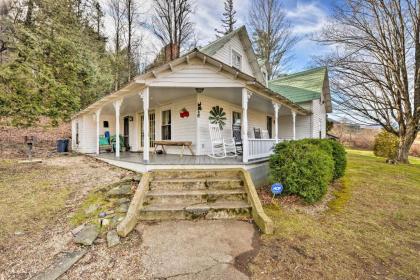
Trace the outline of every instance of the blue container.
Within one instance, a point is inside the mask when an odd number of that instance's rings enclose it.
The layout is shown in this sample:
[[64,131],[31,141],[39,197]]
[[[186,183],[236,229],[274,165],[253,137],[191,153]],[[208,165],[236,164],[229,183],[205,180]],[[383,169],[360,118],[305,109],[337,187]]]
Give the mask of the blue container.
[[57,152],[61,153],[66,152],[68,152],[68,146],[69,140],[67,139],[60,139],[58,140],[57,141]]

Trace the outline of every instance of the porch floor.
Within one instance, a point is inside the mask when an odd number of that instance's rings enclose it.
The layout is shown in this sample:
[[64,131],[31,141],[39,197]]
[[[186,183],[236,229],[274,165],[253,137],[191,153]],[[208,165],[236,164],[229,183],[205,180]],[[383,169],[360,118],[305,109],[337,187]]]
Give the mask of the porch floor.
[[[158,154],[150,153],[148,165],[243,165],[242,156],[230,157],[219,159],[212,158],[206,155],[197,156],[185,155],[182,158],[180,155],[172,154]],[[94,155],[96,158],[108,160],[114,160],[133,163],[140,164],[144,164],[143,157],[143,153],[133,152],[121,152],[119,158],[115,157],[115,153],[102,153],[98,155]],[[253,164],[266,161],[268,159],[260,159],[262,160],[251,161],[247,164]]]

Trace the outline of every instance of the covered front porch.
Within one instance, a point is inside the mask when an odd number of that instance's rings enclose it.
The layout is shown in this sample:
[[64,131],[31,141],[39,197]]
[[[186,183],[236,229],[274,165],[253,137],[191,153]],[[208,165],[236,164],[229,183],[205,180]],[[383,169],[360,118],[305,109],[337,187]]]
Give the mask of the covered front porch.
[[[181,164],[235,164],[267,159],[276,143],[301,137],[296,129],[301,127],[308,131],[311,116],[307,110],[258,84],[248,76],[207,57],[201,58],[198,53],[194,58],[186,57],[175,61],[134,81],[119,91],[103,98],[90,106],[73,119],[72,125],[74,149],[83,153],[95,154],[99,157],[125,158],[143,164],[155,165],[158,161]],[[232,158],[211,158],[214,140],[209,128],[210,124],[217,124],[220,128],[220,137],[224,140],[234,139],[236,151]],[[184,149],[173,145],[162,151],[167,155],[154,154],[155,142],[160,140],[188,143],[194,156],[190,155],[189,149],[185,150],[183,158],[178,156]],[[109,143],[105,149],[102,144],[105,137]],[[121,154],[126,151],[142,153],[125,154]]]

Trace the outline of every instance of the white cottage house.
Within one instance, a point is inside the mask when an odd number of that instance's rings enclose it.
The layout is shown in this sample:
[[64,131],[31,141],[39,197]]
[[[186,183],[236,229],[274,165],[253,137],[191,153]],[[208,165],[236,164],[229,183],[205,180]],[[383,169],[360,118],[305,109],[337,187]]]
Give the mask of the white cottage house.
[[[317,138],[326,136],[326,114],[331,111],[331,105],[327,69],[319,68],[267,81],[265,72],[258,63],[245,27],[236,30],[200,49],[195,49],[178,58],[136,77],[128,84],[117,91],[99,100],[75,115],[72,119],[72,150],[82,153],[93,154],[100,158],[118,165],[140,171],[158,167],[166,168],[170,165],[207,168],[213,166],[241,166],[265,163],[271,152],[274,144],[285,139]],[[223,139],[232,139],[235,127],[240,130],[242,149],[236,157],[217,158],[208,156],[212,154],[212,143],[209,126],[213,121],[220,126]],[[101,149],[101,141],[107,136],[122,135],[115,138],[114,148]],[[160,154],[161,146],[155,151],[155,145],[164,139],[168,145],[163,145],[166,154]]]

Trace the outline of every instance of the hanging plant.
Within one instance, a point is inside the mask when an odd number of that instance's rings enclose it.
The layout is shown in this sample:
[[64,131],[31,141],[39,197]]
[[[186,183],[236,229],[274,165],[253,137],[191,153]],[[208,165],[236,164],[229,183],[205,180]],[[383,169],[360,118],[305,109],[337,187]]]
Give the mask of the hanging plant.
[[217,106],[213,106],[210,112],[209,120],[211,124],[218,124],[221,130],[222,130],[226,120],[226,114],[221,107]]

